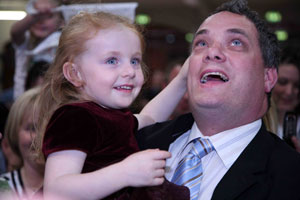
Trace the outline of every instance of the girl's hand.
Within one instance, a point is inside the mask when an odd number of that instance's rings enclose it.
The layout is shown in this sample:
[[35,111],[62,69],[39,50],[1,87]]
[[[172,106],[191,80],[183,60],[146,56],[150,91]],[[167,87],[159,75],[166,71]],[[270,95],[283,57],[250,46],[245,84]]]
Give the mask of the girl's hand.
[[129,156],[120,163],[126,180],[126,185],[135,187],[150,186],[161,185],[164,181],[165,167],[166,161],[164,160],[171,157],[171,153],[164,151],[156,149],[149,149],[151,150],[140,151],[142,152],[135,153]]

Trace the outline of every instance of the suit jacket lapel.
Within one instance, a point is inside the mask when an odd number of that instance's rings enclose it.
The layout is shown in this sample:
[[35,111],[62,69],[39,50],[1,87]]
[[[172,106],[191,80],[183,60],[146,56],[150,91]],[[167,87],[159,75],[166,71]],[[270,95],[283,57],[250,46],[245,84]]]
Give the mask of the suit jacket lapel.
[[252,186],[257,183],[258,179],[262,178],[266,175],[265,171],[268,160],[268,155],[271,153],[273,144],[269,138],[270,136],[263,126],[258,133],[242,153],[224,176],[215,189],[212,199],[226,199],[230,200],[234,199],[245,191]]
[[168,150],[170,144],[175,141],[178,137],[187,131],[191,128],[194,121],[193,117],[191,113],[189,113],[181,116],[173,120],[161,123],[157,123],[153,125],[144,128],[138,131],[138,133],[136,136],[140,149],[158,148],[164,150]]

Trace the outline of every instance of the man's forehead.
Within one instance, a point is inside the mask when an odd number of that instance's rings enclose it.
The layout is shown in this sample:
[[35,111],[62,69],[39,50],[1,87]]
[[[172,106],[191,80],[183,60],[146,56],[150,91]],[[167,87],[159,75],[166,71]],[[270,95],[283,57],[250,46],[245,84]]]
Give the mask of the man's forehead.
[[201,30],[205,30],[209,31],[211,29],[217,29],[222,30],[222,29],[226,30],[233,29],[244,29],[255,33],[256,35],[257,31],[255,26],[246,16],[233,13],[227,11],[223,11],[218,13],[217,13],[208,17],[200,26],[197,32],[204,32]]

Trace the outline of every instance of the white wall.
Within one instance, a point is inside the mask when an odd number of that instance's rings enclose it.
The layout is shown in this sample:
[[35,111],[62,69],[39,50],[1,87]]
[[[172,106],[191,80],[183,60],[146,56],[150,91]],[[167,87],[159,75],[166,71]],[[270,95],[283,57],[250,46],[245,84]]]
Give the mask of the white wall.
[[[27,1],[23,0],[0,0],[0,10],[24,10],[26,5]],[[8,21],[0,20],[0,51],[2,54],[2,48],[4,43],[10,39],[10,34],[9,36],[10,29],[13,23],[17,22],[15,21]]]

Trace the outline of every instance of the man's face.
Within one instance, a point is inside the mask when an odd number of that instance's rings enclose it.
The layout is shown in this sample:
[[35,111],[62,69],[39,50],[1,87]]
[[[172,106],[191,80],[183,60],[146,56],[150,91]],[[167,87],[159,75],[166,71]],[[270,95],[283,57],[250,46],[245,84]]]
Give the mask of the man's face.
[[[253,120],[262,116],[265,111],[267,106],[265,92],[269,92],[275,83],[274,78],[276,79],[276,69],[264,68],[264,64],[258,40],[258,33],[253,23],[243,16],[228,12],[221,12],[207,18],[200,27],[196,34],[193,42],[188,78],[188,90],[192,112],[204,112],[213,109],[221,114],[228,113],[241,113],[248,120]],[[240,114],[238,117],[243,120]]]

